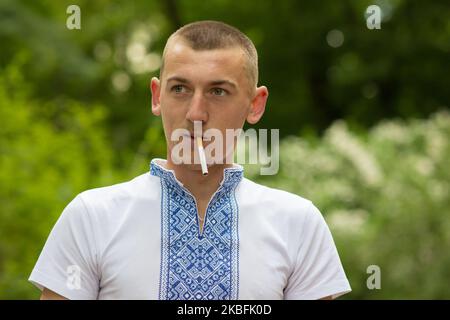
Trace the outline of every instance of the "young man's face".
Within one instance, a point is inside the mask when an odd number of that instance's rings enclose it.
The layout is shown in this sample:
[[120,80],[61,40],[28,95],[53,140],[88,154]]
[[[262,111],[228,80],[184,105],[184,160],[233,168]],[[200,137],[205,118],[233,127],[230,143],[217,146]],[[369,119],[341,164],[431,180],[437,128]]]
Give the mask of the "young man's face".
[[[193,136],[194,132],[194,121],[202,121],[202,132],[212,128],[218,129],[224,138],[226,137],[226,129],[241,129],[246,119],[249,123],[256,123],[262,115],[267,97],[267,89],[263,87],[257,88],[249,81],[246,56],[243,50],[237,47],[233,48],[195,51],[181,40],[174,40],[169,45],[166,51],[163,75],[160,80],[153,78],[151,83],[152,95],[152,112],[157,116],[161,115],[168,147],[169,158],[172,147],[180,141],[171,141],[172,132],[178,128],[187,129]],[[194,153],[196,144],[191,143]],[[209,145],[205,140],[204,145]]]

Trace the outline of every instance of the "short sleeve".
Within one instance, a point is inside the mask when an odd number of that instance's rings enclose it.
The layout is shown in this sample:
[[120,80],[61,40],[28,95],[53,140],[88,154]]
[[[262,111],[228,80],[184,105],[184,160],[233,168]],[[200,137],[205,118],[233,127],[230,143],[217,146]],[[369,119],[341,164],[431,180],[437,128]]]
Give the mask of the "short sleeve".
[[310,300],[318,299],[330,296],[335,298],[351,291],[350,285],[347,279],[330,231],[320,211],[311,203],[310,207],[301,231],[299,247],[295,266],[284,291],[284,295],[285,299]]
[[80,194],[67,205],[52,230],[47,240],[35,266],[28,280],[34,284],[41,290],[45,287],[69,299],[96,299],[98,295],[99,285],[99,280],[97,266],[97,255],[93,229],[87,211]]

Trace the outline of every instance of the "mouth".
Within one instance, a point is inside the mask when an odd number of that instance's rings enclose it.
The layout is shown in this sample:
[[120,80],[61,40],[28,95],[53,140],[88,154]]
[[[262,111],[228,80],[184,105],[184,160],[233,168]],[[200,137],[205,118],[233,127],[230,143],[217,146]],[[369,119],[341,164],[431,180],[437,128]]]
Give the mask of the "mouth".
[[205,141],[204,137],[200,135],[195,135],[191,133],[190,135],[185,135],[188,137],[193,140],[194,140],[198,139],[196,138],[199,137],[203,140],[201,141]]

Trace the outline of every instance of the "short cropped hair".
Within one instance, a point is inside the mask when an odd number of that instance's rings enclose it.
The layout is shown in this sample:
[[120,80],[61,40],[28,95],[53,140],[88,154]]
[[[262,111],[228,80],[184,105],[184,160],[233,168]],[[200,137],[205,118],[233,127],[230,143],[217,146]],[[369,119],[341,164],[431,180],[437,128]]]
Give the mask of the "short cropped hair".
[[193,22],[182,27],[173,33],[169,38],[164,49],[160,71],[160,77],[162,76],[164,67],[164,61],[168,44],[170,40],[176,37],[180,37],[182,39],[194,50],[202,51],[203,50],[224,49],[237,47],[243,50],[247,57],[246,69],[248,74],[250,84],[256,86],[258,81],[258,58],[257,51],[253,43],[246,35],[236,28],[222,22],[207,20],[203,21]]

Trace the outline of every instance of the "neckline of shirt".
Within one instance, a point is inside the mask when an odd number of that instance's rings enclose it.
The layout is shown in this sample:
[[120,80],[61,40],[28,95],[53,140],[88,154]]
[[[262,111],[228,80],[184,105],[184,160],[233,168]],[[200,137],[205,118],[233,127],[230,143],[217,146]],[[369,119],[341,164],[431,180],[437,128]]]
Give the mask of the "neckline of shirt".
[[[173,185],[177,185],[183,189],[185,188],[182,182],[177,179],[174,170],[168,169],[163,165],[167,163],[167,159],[157,158],[153,158],[150,163],[150,175],[157,176],[163,180],[169,182]],[[225,187],[234,186],[238,184],[242,180],[244,168],[241,165],[233,163],[233,167],[224,168],[223,173],[224,171],[223,178],[218,188]]]

